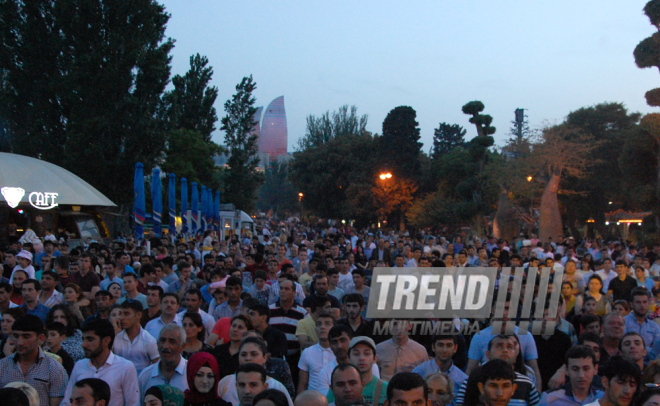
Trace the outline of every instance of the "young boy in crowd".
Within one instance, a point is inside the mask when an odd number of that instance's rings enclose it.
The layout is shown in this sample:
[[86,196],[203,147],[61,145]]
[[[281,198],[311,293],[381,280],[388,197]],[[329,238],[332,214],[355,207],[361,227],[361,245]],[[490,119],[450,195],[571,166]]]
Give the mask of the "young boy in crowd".
[[52,322],[46,325],[47,337],[45,343],[49,351],[50,352],[57,355],[62,358],[62,365],[70,376],[71,373],[75,364],[72,357],[63,349],[61,345],[66,339],[66,326],[59,322]]
[[262,270],[257,270],[255,273],[254,285],[249,289],[249,294],[257,299],[261,303],[268,305],[268,301],[271,291],[271,286],[267,284],[268,276],[266,272]]

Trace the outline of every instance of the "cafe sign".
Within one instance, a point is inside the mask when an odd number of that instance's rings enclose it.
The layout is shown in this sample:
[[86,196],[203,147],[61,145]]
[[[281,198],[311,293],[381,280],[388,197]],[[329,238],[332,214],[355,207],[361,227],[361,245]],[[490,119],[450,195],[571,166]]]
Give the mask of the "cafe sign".
[[[34,207],[40,210],[48,210],[57,207],[58,205],[55,200],[58,196],[58,193],[48,192],[31,192],[28,196],[28,202]],[[25,194],[25,190],[19,187],[3,187],[0,191],[10,208],[16,208],[23,198]]]

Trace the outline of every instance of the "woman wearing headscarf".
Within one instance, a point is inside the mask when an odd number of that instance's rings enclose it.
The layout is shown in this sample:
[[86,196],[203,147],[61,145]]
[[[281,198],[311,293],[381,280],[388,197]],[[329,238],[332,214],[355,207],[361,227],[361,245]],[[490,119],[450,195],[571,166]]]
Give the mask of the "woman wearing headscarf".
[[183,393],[180,389],[167,385],[161,385],[157,386],[153,386],[146,391],[143,406],[183,406],[184,402],[184,397]]
[[219,397],[217,388],[220,375],[218,364],[214,356],[205,352],[199,352],[192,355],[188,361],[186,374],[188,382],[189,389],[184,392],[185,401],[183,406],[228,406],[232,405]]

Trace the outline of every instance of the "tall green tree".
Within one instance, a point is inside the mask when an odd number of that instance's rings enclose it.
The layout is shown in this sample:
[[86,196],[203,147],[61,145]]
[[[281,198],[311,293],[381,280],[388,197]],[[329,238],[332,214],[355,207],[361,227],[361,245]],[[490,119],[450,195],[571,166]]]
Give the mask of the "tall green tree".
[[173,89],[165,93],[163,97],[166,113],[167,127],[172,130],[183,129],[195,131],[200,134],[203,140],[210,144],[213,131],[216,129],[215,125],[218,119],[214,105],[218,94],[218,89],[214,86],[209,86],[213,75],[213,68],[209,64],[208,58],[199,54],[190,57],[190,68],[184,76],[176,75],[172,78]]
[[497,129],[491,125],[493,119],[491,115],[481,114],[485,107],[481,101],[473,101],[465,104],[462,108],[463,113],[471,116],[469,122],[475,125],[478,135],[467,143],[467,149],[470,159],[475,165],[474,171],[472,176],[466,179],[457,186],[465,192],[469,188],[471,196],[471,201],[464,200],[462,203],[464,215],[472,214],[472,224],[477,232],[483,231],[483,216],[486,210],[484,195],[485,184],[484,167],[487,162],[490,151],[489,148],[494,145],[494,140],[492,136]]
[[595,224],[602,232],[606,231],[604,214],[613,208],[609,205],[610,201],[616,202],[619,208],[627,199],[626,194],[627,182],[623,177],[618,162],[626,140],[631,131],[636,128],[640,119],[640,113],[628,112],[625,106],[621,103],[613,103],[609,102],[583,108],[570,112],[565,120],[565,124],[592,136],[597,143],[597,147],[593,149],[588,157],[594,164],[591,169],[581,178],[566,177],[563,182],[562,187],[579,193],[562,195],[563,204],[571,209],[566,211],[565,221],[568,226],[572,228],[573,234],[577,232],[577,225],[584,225],[588,219],[592,218],[596,220]]
[[343,105],[333,112],[327,111],[319,117],[310,114],[307,118],[306,134],[299,140],[299,150],[304,150],[322,145],[336,137],[350,135],[357,135],[365,133],[368,120],[368,115],[358,116],[356,106]]
[[421,174],[421,164],[419,156],[423,144],[419,142],[420,138],[420,131],[416,117],[416,112],[412,107],[406,106],[399,106],[390,111],[387,115],[382,126],[382,135],[379,139],[380,162],[382,162],[383,168],[385,170],[391,171],[395,178],[402,179],[408,179],[417,182]]
[[293,185],[288,179],[288,166],[286,163],[272,162],[268,166],[265,172],[265,181],[258,191],[257,208],[262,211],[272,211],[285,218],[289,215],[300,211],[300,205],[298,193]]
[[223,200],[232,203],[238,208],[245,211],[251,211],[255,207],[256,191],[263,182],[264,175],[257,171],[259,160],[257,156],[258,150],[257,135],[251,131],[255,125],[254,116],[257,110],[254,106],[256,100],[251,93],[257,88],[251,74],[249,77],[244,77],[236,87],[236,93],[223,105],[227,114],[221,119],[222,125],[221,130],[225,131],[225,142],[230,154],[228,161],[229,168],[226,172],[224,183],[225,188]]
[[166,131],[166,142],[165,159],[162,167],[164,171],[176,173],[180,177],[186,177],[190,182],[195,181],[217,190],[221,183],[220,168],[215,166],[214,157],[219,154],[225,152],[224,148],[212,141],[212,132],[216,129],[215,125],[218,119],[214,105],[218,92],[216,86],[209,86],[213,73],[212,67],[208,65],[208,57],[197,54],[190,57],[190,68],[183,76],[175,75],[172,80],[174,88],[164,94],[162,114]]
[[464,137],[467,131],[463,127],[457,124],[451,125],[443,121],[434,131],[433,144],[431,155],[433,159],[437,159],[442,155],[447,153],[457,147],[463,146],[465,143]]
[[[641,41],[637,46],[634,51],[635,62],[639,68],[656,68],[660,69],[660,0],[651,0],[645,6],[644,11],[651,23],[658,31],[651,36]],[[660,113],[652,113],[645,116],[642,121],[643,131],[654,139],[656,146],[656,176],[654,184],[656,192],[655,200],[660,202]],[[660,107],[660,88],[656,88],[646,92],[645,97],[649,106]],[[656,223],[656,229],[660,231],[660,208],[656,208],[654,212]]]
[[170,54],[174,41],[164,36],[169,16],[162,5],[150,0],[74,0],[59,2],[42,0],[28,1],[8,0],[0,3],[0,70],[1,74],[0,119],[7,123],[8,143],[12,152],[38,157],[62,166],[85,179],[117,203],[128,202],[132,199],[132,189],[125,186],[131,182],[136,161],[142,161],[147,173],[161,155],[165,145],[164,131],[158,117],[162,95],[170,75]]
[[215,165],[214,156],[223,152],[224,148],[213,142],[209,143],[203,140],[201,136],[195,131],[184,129],[177,129],[168,134],[167,143],[165,154],[166,158],[162,166],[163,173],[175,173],[179,179],[184,177],[188,180],[188,184],[196,182],[217,190],[221,184],[221,169]]
[[327,218],[343,218],[354,219],[364,225],[375,218],[371,189],[376,179],[376,164],[379,158],[374,152],[377,147],[377,138],[368,133],[365,134],[333,138],[325,144],[302,151],[295,151],[290,165],[290,179],[297,191],[303,193],[302,206],[313,214]]

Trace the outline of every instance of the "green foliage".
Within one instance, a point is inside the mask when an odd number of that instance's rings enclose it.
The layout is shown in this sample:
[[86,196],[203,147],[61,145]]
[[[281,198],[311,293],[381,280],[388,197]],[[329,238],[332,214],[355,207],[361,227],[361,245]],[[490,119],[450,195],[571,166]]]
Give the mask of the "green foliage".
[[434,130],[433,145],[431,153],[432,159],[437,159],[442,155],[447,153],[457,147],[463,146],[465,142],[464,137],[467,131],[457,124],[450,125],[450,124],[444,122],[439,124],[438,128]]
[[561,199],[564,204],[571,208],[566,219],[569,225],[577,221],[583,223],[590,218],[596,219],[600,223],[604,222],[604,213],[610,210],[609,201],[621,202],[626,200],[626,182],[617,163],[627,137],[631,130],[635,129],[640,119],[640,113],[629,113],[622,103],[602,103],[597,105],[581,108],[568,114],[565,124],[590,136],[596,142],[596,146],[587,157],[593,164],[591,169],[578,178],[571,176],[566,176],[562,181],[561,188],[574,192],[562,194]]
[[215,124],[218,119],[214,106],[219,90],[214,86],[209,86],[213,73],[212,67],[208,66],[208,58],[199,54],[190,57],[190,69],[184,76],[176,75],[171,79],[174,89],[165,93],[163,98],[166,114],[166,125],[169,130],[184,129],[196,131],[206,143],[210,143],[212,134],[216,129]]
[[477,129],[478,136],[482,137],[491,135],[496,132],[496,128],[490,125],[493,119],[491,115],[484,115],[480,114],[485,108],[484,104],[479,101],[473,101],[465,104],[462,108],[463,113],[472,116],[469,120],[469,122],[475,125]]
[[349,105],[343,105],[338,110],[331,113],[328,111],[319,117],[311,115],[307,116],[307,128],[305,136],[299,139],[299,150],[303,151],[309,148],[313,148],[324,144],[336,137],[348,135],[359,135],[365,133],[368,119],[367,115],[357,116],[357,106],[351,106],[349,111]]
[[333,138],[322,145],[295,152],[290,163],[290,179],[297,191],[304,194],[302,202],[305,209],[312,211],[312,214],[327,218],[352,218],[364,224],[372,218],[374,210],[370,191],[376,176],[375,170],[378,157],[374,154],[378,139],[367,133],[358,135]]
[[177,129],[170,133],[167,140],[167,146],[165,152],[167,158],[162,167],[163,173],[175,173],[179,179],[184,177],[188,180],[188,184],[195,182],[202,184],[217,190],[220,186],[221,180],[221,169],[215,165],[213,157],[222,152],[223,148],[219,145],[213,142],[208,142],[204,141],[200,134],[194,131],[186,129]]
[[435,228],[441,225],[451,226],[461,224],[456,213],[456,202],[447,198],[442,191],[436,191],[420,199],[416,199],[411,207],[406,213],[406,217],[411,226],[418,228],[430,227]]
[[395,177],[409,179],[417,181],[421,174],[421,164],[419,159],[419,155],[422,145],[420,141],[420,131],[416,117],[416,112],[412,107],[406,106],[399,106],[390,111],[383,122],[383,135],[379,139],[379,149],[380,161],[383,165],[381,169],[391,171]]
[[130,202],[134,193],[125,185],[131,182],[136,161],[142,161],[147,174],[164,149],[165,138],[159,121],[155,119],[161,106],[161,96],[168,81],[170,72],[170,53],[174,41],[165,38],[166,24],[169,18],[162,5],[149,0],[101,1],[73,0],[62,2],[40,0],[25,2],[13,1],[0,2],[0,68],[2,84],[0,99],[0,118],[7,123],[9,144],[12,152],[38,157],[61,166],[82,177],[117,203]]
[[298,193],[291,182],[288,179],[288,166],[284,163],[272,162],[267,168],[265,172],[265,180],[263,185],[259,188],[258,193],[257,207],[261,211],[272,211],[285,218],[289,215],[300,211],[300,206],[298,198]]
[[647,3],[644,9],[644,13],[650,18],[651,24],[657,27],[660,27],[660,1],[652,0]]
[[251,94],[257,87],[251,75],[242,79],[241,83],[236,86],[236,94],[223,105],[227,114],[222,120],[222,129],[225,133],[225,143],[229,150],[230,155],[224,183],[225,188],[223,197],[224,201],[232,202],[237,208],[248,212],[253,209],[257,189],[263,182],[263,175],[257,171],[258,161],[257,155],[258,151],[257,136],[252,131],[255,124],[254,117],[256,110],[254,106],[256,100]]

